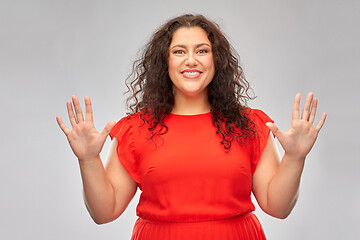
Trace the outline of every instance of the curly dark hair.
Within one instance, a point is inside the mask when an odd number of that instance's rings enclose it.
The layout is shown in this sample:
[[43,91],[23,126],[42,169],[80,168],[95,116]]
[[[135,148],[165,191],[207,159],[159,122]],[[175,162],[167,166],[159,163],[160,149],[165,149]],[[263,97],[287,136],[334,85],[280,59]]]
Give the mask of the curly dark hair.
[[217,25],[201,15],[195,15],[187,14],[172,19],[165,24],[155,33],[150,41],[146,46],[140,59],[136,60],[133,65],[133,69],[126,82],[129,91],[133,94],[126,100],[130,110],[129,114],[141,111],[140,118],[146,121],[150,124],[149,130],[152,132],[152,136],[165,134],[168,129],[164,122],[165,117],[171,112],[174,105],[173,84],[169,76],[168,69],[168,61],[169,47],[171,43],[174,32],[181,27],[189,27],[200,26],[207,34],[208,38],[212,45],[215,69],[215,74],[213,79],[208,86],[208,97],[211,108],[212,122],[217,128],[217,133],[222,136],[221,142],[226,150],[230,150],[233,139],[240,143],[246,139],[255,137],[254,123],[248,118],[247,101],[253,98],[247,93],[250,89],[249,84],[244,75],[243,70],[239,64],[239,57]]

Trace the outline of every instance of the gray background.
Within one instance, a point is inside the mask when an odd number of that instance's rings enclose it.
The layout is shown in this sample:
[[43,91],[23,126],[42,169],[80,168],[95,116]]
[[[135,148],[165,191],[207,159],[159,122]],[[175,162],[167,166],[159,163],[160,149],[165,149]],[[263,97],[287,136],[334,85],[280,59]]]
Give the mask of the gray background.
[[[218,23],[239,53],[247,76],[258,98],[249,104],[253,107],[262,109],[275,120],[281,129],[285,130],[290,124],[293,98],[298,91],[304,95],[313,90],[319,99],[319,112],[328,112],[328,119],[306,163],[299,201],[292,214],[285,220],[278,220],[264,214],[258,208],[257,214],[269,239],[360,239],[359,226],[360,219],[359,156],[359,106],[360,1],[323,0],[287,1],[282,0],[266,1],[238,1],[234,0],[200,1],[187,0],[177,1],[102,1],[0,0],[0,101],[1,118],[0,215],[0,239],[129,239],[135,218],[137,195],[123,215],[113,223],[99,226],[93,223],[83,204],[81,182],[78,164],[55,120],[55,116],[59,114],[67,121],[65,103],[74,93],[82,99],[89,94],[93,102],[95,125],[100,131],[109,120],[119,120],[126,112],[123,93],[125,89],[124,81],[137,54],[155,30],[169,18],[188,12],[204,14]],[[110,140],[101,155],[105,158]]]

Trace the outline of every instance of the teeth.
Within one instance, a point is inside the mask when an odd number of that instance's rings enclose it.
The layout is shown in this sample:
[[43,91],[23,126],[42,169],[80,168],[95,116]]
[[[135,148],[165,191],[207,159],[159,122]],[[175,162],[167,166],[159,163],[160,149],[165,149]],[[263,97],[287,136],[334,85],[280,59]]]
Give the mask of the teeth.
[[183,72],[184,75],[196,75],[200,74],[200,72]]

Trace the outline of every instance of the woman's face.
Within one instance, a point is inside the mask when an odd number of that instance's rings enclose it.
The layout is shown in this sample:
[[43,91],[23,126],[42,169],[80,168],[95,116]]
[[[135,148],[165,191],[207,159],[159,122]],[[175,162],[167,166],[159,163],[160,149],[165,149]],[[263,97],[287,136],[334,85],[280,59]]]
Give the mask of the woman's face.
[[182,27],[175,31],[169,48],[168,67],[169,75],[173,84],[173,89],[175,98],[182,94],[185,98],[194,97],[207,97],[207,87],[214,77],[215,69],[212,48],[211,42],[209,40],[205,31],[200,27],[196,26],[194,27]]

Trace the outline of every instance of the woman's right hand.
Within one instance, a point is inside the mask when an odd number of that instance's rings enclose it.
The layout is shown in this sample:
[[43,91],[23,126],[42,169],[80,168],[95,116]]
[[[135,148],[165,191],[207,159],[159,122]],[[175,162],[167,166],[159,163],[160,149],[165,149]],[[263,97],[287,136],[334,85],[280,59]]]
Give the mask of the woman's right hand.
[[68,114],[72,129],[67,128],[60,116],[55,117],[59,126],[66,136],[68,140],[72,150],[76,156],[80,161],[84,161],[93,159],[98,158],[106,139],[112,128],[116,123],[115,121],[110,121],[105,127],[101,133],[96,130],[93,123],[93,115],[91,103],[90,99],[87,95],[85,98],[85,104],[86,110],[85,119],[78,99],[76,96],[72,96],[72,102],[70,101],[67,102],[67,108]]

